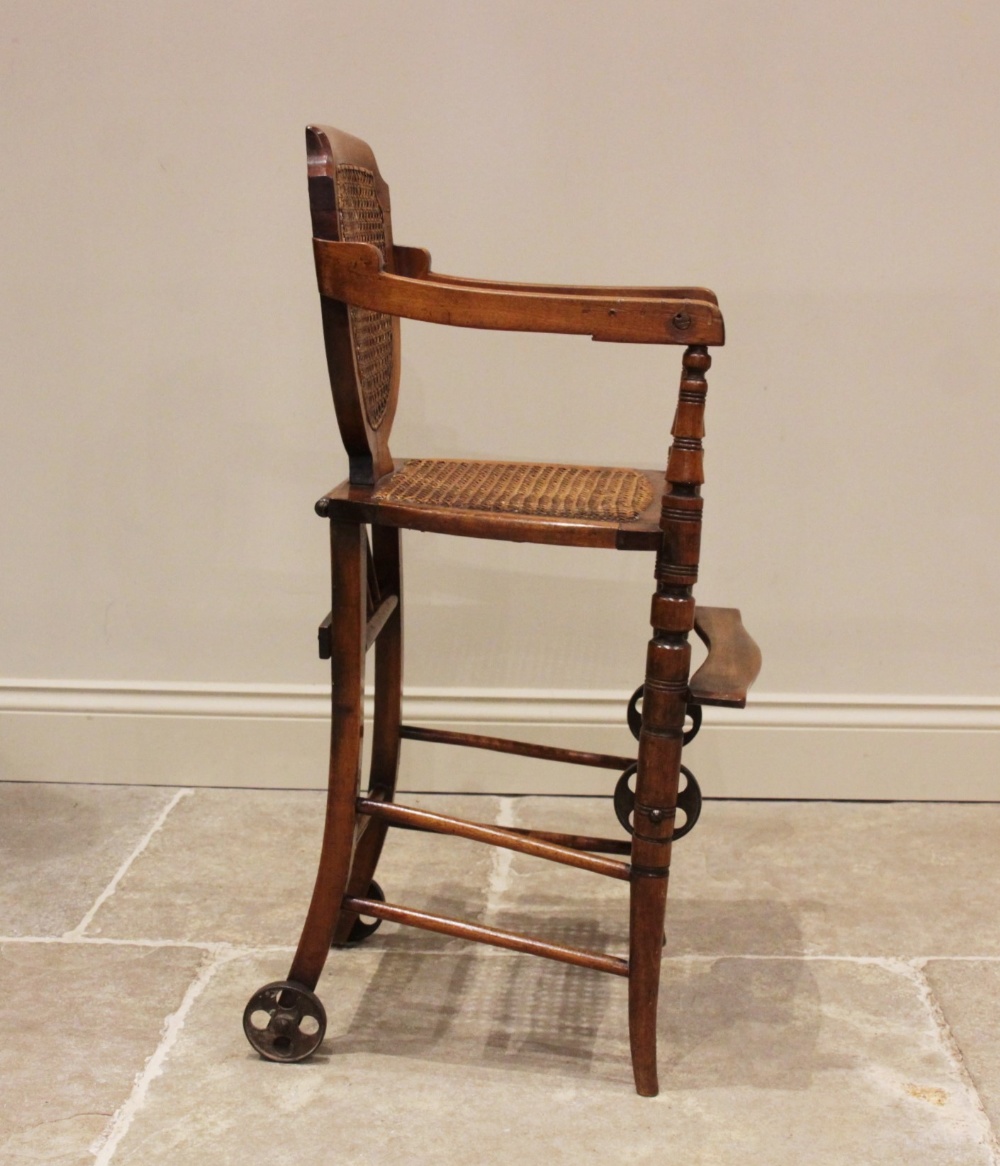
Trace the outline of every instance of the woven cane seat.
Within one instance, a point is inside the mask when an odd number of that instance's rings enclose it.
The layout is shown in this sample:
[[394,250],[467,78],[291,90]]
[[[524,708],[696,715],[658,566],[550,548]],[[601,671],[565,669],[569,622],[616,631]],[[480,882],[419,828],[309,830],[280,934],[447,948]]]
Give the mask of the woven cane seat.
[[647,477],[637,470],[543,464],[442,459],[417,459],[406,462],[372,498],[373,502],[459,509],[547,518],[588,519],[621,522],[634,521],[650,504],[654,495]]

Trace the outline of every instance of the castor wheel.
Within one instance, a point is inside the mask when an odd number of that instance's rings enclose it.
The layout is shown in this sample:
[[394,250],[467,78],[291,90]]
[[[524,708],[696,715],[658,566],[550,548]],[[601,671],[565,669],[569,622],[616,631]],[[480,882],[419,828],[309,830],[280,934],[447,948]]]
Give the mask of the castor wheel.
[[314,992],[301,985],[290,982],[273,982],[259,989],[250,999],[244,1011],[243,1027],[249,1043],[265,1059],[278,1062],[298,1062],[312,1054],[323,1040],[327,1023],[324,1007]]
[[[640,737],[642,720],[641,713],[641,704],[643,697],[644,685],[640,685],[635,691],[629,701],[627,709],[627,721],[629,729],[636,740]],[[703,717],[701,705],[690,703],[686,706],[685,721],[685,728],[683,732],[683,745],[689,745],[697,735],[701,727]]]
[[[699,784],[691,771],[682,765],[679,770],[687,783],[678,792],[676,806],[684,815],[684,820],[675,827],[672,837],[675,841],[685,836],[692,829],[699,818],[702,806],[702,797]],[[635,806],[635,793],[629,783],[637,771],[637,764],[633,763],[624,771],[616,784],[613,800],[616,815],[623,828],[630,834],[634,833],[632,817]]]
[[[370,937],[381,925],[382,919],[372,918],[370,922],[366,922],[361,916],[355,920],[347,939],[347,945],[356,944]],[[386,902],[383,890],[376,881],[372,880],[369,886],[368,894],[364,897],[382,902]]]

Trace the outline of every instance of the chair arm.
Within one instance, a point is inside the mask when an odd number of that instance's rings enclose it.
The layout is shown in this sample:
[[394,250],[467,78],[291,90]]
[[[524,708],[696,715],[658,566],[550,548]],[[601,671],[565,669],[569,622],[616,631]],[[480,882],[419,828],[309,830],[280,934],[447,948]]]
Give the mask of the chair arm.
[[697,607],[695,613],[695,631],[708,648],[708,656],[689,682],[689,699],[693,703],[745,708],[748,691],[759,673],[761,665],[761,654],[757,645],[744,628],[739,609]]
[[427,278],[431,273],[431,254],[427,249],[393,245],[393,251],[394,269],[397,274],[412,278],[419,279]]
[[431,254],[425,249],[394,245],[393,250],[394,266],[398,274],[417,279],[424,279],[434,282],[488,290],[566,295],[641,298],[691,299],[716,304],[719,300],[714,292],[704,287],[604,287],[580,285],[548,285],[475,279],[441,274],[431,270]]
[[491,286],[479,286],[393,274],[384,270],[381,253],[373,245],[313,239],[320,294],[326,297],[386,314],[437,323],[474,328],[590,335],[596,340],[645,343],[720,345],[724,342],[724,323],[717,305],[708,301],[656,294],[621,295],[616,289],[606,292],[500,290]]

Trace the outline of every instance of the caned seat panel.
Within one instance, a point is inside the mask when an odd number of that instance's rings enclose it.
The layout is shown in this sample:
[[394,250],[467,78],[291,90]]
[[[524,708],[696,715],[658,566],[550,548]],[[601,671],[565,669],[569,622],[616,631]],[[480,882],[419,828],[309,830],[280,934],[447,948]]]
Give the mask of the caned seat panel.
[[328,517],[415,529],[510,540],[655,551],[660,543],[659,503],[664,490],[663,472],[627,468],[455,459],[414,459],[396,462],[396,471],[371,488],[343,484],[319,502],[317,509]]
[[634,521],[653,499],[649,481],[636,470],[509,462],[491,462],[450,459],[416,459],[410,461],[372,496],[378,502],[398,502],[430,506],[441,505],[460,509],[561,518]]

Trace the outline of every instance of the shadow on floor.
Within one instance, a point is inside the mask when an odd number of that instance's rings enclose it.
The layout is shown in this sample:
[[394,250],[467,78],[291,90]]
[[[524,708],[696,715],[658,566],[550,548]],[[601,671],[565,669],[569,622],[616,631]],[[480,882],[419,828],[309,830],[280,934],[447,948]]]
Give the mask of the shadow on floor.
[[[506,1072],[557,1070],[562,1075],[620,1080],[629,1074],[626,981],[594,971],[514,953],[458,947],[444,937],[422,933],[419,938],[442,943],[419,950],[402,949],[392,932],[382,937],[383,953],[346,1031],[325,1041],[328,1056],[360,1052],[455,1064],[495,1064]],[[816,1071],[846,1066],[843,1059],[823,1058],[816,1053],[822,1001],[810,963],[786,959],[723,958],[667,959],[663,967],[659,1029],[662,1084],[674,1089],[704,1089],[743,1085],[790,1090],[807,1089]],[[792,913],[783,905],[758,900],[738,903],[687,903],[692,942],[736,931],[732,942],[742,942],[747,932],[757,933],[761,944],[801,950],[801,938]],[[538,913],[503,912],[495,924],[582,948],[622,950],[622,932],[580,911],[550,914],[541,928]],[[434,912],[461,914],[457,895],[446,895],[427,906]]]

